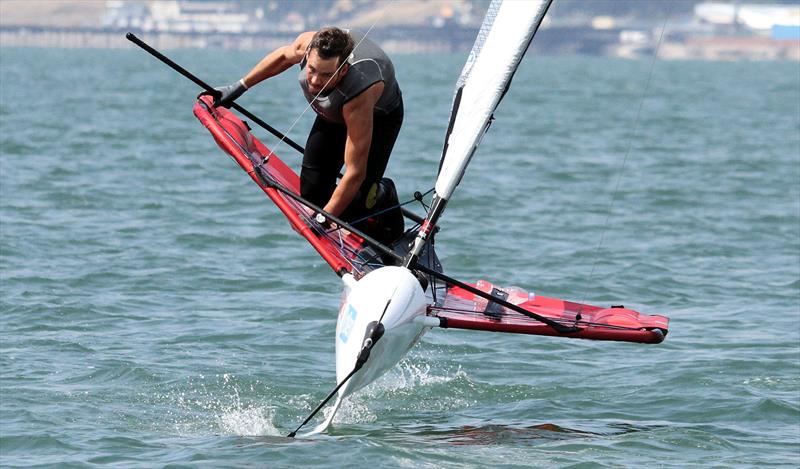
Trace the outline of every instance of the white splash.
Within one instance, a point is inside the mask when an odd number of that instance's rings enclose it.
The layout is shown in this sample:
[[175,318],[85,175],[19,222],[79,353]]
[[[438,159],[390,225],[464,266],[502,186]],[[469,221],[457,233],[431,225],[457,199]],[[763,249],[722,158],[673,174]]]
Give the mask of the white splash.
[[460,367],[453,373],[439,374],[433,371],[429,363],[421,362],[417,356],[403,360],[381,378],[365,388],[358,396],[375,397],[388,393],[403,393],[422,387],[446,383],[467,376]]
[[221,430],[225,433],[240,436],[254,436],[277,435],[281,434],[280,430],[274,425],[275,409],[271,407],[261,406],[238,409],[230,409],[217,416],[218,423]]
[[[226,374],[216,375],[211,383],[207,382],[207,377],[202,375],[189,380],[188,387],[161,395],[161,399],[175,407],[166,412],[177,432],[183,435],[195,435],[199,433],[225,434],[240,436],[275,436],[283,434],[275,424],[276,406],[262,404],[265,389],[259,381],[250,384],[248,389],[240,389],[241,384],[234,375]],[[248,395],[258,395],[258,402],[247,402],[251,399],[242,399],[242,390]]]
[[[426,401],[420,394],[427,387],[450,382],[454,380],[466,379],[466,374],[459,365],[455,372],[442,374],[433,370],[430,364],[423,361],[416,355],[403,360],[383,376],[363,389],[350,396],[343,401],[333,420],[334,425],[340,425],[372,423],[379,419],[380,407],[374,404],[379,401],[407,395],[411,396],[411,406],[418,410],[421,406],[430,405],[430,401]],[[451,397],[447,402],[451,405],[463,407],[471,404],[465,400]],[[334,411],[334,405],[329,405],[323,411],[325,421]],[[412,396],[420,396],[418,400]],[[434,407],[440,407],[439,402]],[[314,435],[314,431],[307,435]],[[429,402],[421,405],[420,402]],[[404,403],[409,400],[403,399]]]

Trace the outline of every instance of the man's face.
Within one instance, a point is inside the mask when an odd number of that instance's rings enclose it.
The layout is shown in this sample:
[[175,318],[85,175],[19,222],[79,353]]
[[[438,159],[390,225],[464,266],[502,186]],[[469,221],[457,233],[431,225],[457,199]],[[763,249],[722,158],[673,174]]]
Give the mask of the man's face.
[[324,59],[320,57],[317,50],[311,49],[308,54],[306,69],[307,79],[309,91],[315,95],[320,94],[324,95],[333,90],[347,72],[348,65],[346,64],[337,72],[339,65],[339,58]]

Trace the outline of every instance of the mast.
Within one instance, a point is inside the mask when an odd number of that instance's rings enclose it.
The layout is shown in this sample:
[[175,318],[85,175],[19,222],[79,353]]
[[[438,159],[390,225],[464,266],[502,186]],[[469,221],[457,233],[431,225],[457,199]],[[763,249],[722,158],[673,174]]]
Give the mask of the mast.
[[427,239],[456,187],[459,183],[473,154],[490,125],[493,114],[508,88],[512,78],[533,37],[553,0],[531,0],[509,1],[493,0],[488,9],[480,30],[457,84],[433,199],[432,206],[422,224],[412,247],[404,262],[405,267],[410,268],[414,265]]

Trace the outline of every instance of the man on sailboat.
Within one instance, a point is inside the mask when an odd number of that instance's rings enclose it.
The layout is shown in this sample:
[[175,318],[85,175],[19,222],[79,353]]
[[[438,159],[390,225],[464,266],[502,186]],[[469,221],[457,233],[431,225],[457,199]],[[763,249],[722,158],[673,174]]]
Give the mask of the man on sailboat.
[[[333,27],[327,27],[318,31],[301,33],[291,44],[279,48],[268,54],[238,82],[219,89],[215,104],[227,107],[247,90],[264,80],[279,74],[296,64],[300,64],[299,82],[304,95],[317,115],[306,144],[301,173],[301,195],[325,211],[348,221],[359,221],[389,207],[397,205],[397,196],[392,180],[382,178],[402,123],[404,113],[402,95],[395,77],[393,64],[381,48],[362,34]],[[354,225],[382,241],[390,242],[403,233],[403,218],[399,208]],[[343,164],[347,168],[337,186],[336,181]]]

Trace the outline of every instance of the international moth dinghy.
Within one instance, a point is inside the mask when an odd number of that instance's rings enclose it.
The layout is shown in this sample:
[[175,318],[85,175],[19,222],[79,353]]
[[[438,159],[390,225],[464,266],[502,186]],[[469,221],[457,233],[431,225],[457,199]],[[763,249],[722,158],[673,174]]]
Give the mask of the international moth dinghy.
[[[424,218],[407,214],[415,224],[398,240],[387,246],[300,197],[299,176],[250,132],[249,125],[224,107],[214,108],[212,96],[200,96],[192,111],[224,151],[233,158],[284,214],[291,227],[305,239],[343,280],[344,290],[335,332],[337,386],[300,427],[306,424],[334,395],[337,399],[328,416],[312,433],[326,430],[344,398],[372,382],[401,360],[426,332],[435,327],[655,344],[662,342],[668,331],[668,318],[658,315],[647,315],[619,306],[600,307],[531,294],[518,288],[505,288],[484,280],[466,284],[445,274],[432,245],[437,223],[492,120],[493,114],[553,0],[492,1],[466,64],[458,80],[432,203]],[[211,88],[129,33],[129,39],[211,92]],[[282,138],[286,138],[235,103],[232,107]],[[319,223],[317,216],[321,212],[334,225]]]

